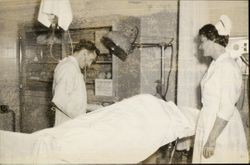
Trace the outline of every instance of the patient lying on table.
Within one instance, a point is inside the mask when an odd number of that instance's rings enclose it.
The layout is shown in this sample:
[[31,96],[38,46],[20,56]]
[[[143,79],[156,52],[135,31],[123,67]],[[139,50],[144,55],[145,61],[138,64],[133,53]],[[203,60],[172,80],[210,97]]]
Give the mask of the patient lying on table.
[[43,163],[47,164],[64,163],[138,163],[144,160],[156,151],[162,146],[179,138],[190,136],[194,135],[195,127],[195,122],[199,111],[188,109],[180,109],[172,102],[166,102],[148,94],[141,94],[124,100],[114,104],[97,110],[76,118],[56,127],[46,129],[30,134],[7,132],[9,131],[0,131],[0,163]]

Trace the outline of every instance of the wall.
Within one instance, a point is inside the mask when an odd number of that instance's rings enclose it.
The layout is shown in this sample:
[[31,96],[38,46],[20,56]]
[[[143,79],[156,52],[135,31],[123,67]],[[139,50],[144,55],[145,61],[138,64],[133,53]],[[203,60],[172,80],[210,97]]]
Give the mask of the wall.
[[11,109],[15,111],[16,115],[16,123],[15,123],[17,131],[19,131],[19,119],[20,115],[19,110],[19,74],[17,52],[18,28],[18,24],[21,23],[31,22],[34,16],[37,5],[37,0],[26,0],[26,2],[15,1],[13,0],[12,1],[2,0],[0,3],[0,104],[4,104],[8,105]]
[[[140,64],[141,63],[140,56],[140,52],[138,49],[134,49],[127,57],[124,61],[115,56],[113,56],[113,74],[114,92],[115,96],[119,98],[121,100],[135,95],[139,93],[140,93],[140,79],[141,75]],[[140,18],[136,17],[126,17],[128,18],[119,19],[121,20],[115,23],[114,22],[113,29],[114,31],[118,31],[131,36],[130,41],[131,42],[135,41],[134,40],[135,38],[136,42],[138,42],[141,31],[141,23]],[[136,35],[136,31],[135,27],[137,27],[139,31],[138,30],[138,35]]]
[[[19,107],[19,99],[18,90],[19,92],[18,85],[18,70],[16,56],[16,34],[14,30],[14,33],[2,33],[5,29],[10,27],[14,25],[13,24],[9,24],[9,25],[3,27],[3,24],[2,26],[0,32],[1,30],[0,37],[0,70],[0,104],[4,104],[7,105],[13,110],[17,113],[17,119],[19,115],[18,111]],[[10,116],[6,119],[10,121],[13,120],[10,118],[11,116]],[[5,116],[6,117],[3,113],[1,116]],[[9,122],[9,125],[13,123]]]
[[212,1],[208,3],[209,13],[209,19],[211,23],[217,22],[219,17],[221,14],[225,14],[229,16],[232,21],[232,26],[231,37],[236,36],[248,36],[249,32],[248,27],[249,24],[248,19],[249,16],[248,11],[249,13],[248,6],[248,1],[244,0],[226,1],[222,1],[216,0],[218,1]]
[[180,3],[179,38],[178,66],[178,76],[177,101],[178,105],[195,107],[200,108],[200,88],[199,84],[202,77],[204,73],[207,68],[209,61],[198,54],[198,46],[196,40],[199,28],[205,24],[209,22],[208,17],[208,10],[209,10],[207,1],[181,1]]
[[[150,16],[146,16],[142,17],[141,22],[141,30],[140,43],[161,43],[165,42],[166,43],[170,42],[172,38],[174,39],[172,43],[173,43],[173,53],[170,47],[167,47],[164,52],[164,57],[163,59],[165,67],[163,69],[164,75],[163,73],[165,85],[163,90],[166,91],[167,82],[167,78],[170,70],[171,54],[173,57],[172,61],[173,63],[172,70],[170,74],[168,92],[165,99],[175,101],[176,99],[176,60],[177,56],[176,52],[177,34],[177,2],[175,2],[175,7],[172,7],[172,10],[168,10],[163,12],[157,13]],[[154,47],[152,48],[140,48],[141,52],[141,93],[147,93],[156,94],[156,90],[157,80],[161,80],[161,51],[161,47]]]

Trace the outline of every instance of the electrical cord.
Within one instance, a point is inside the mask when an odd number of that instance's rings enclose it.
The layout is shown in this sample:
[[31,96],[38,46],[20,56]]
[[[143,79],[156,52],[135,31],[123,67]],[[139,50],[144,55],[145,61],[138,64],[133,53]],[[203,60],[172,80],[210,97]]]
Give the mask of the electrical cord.
[[50,56],[53,60],[58,61],[58,59],[54,57],[52,50],[53,48],[53,43],[51,43],[50,46],[49,50],[50,54]]
[[249,66],[249,62],[248,61],[244,56],[240,56],[241,60],[248,66]]
[[[54,30],[56,29],[52,29],[52,32],[51,43],[49,43],[50,48],[49,46],[50,57],[55,60],[58,61],[58,59],[53,55],[53,51],[52,51],[54,43],[55,34]],[[73,44],[70,32],[69,33],[69,29],[67,32],[70,42],[71,51],[71,55],[73,55]]]
[[59,60],[55,57],[54,57],[52,49],[53,49],[54,42],[55,34],[56,25],[53,25],[52,28],[52,34],[50,38],[48,39],[50,39],[49,44],[49,48],[50,56],[53,60],[57,61]]
[[[247,85],[249,82],[249,77],[247,74],[243,75],[247,77],[243,79],[243,84],[244,82],[243,87],[243,97],[242,95],[243,99],[242,97],[242,102],[240,106],[240,110],[243,110],[245,99],[245,93],[247,89]],[[246,66],[245,71],[246,74],[247,72],[247,70],[249,66],[248,60],[243,56],[240,56],[241,60],[243,61]]]
[[67,31],[70,42],[71,48],[71,55],[73,55],[73,44],[70,32],[68,31],[70,30]]
[[242,88],[243,92],[242,96],[243,94],[242,98],[243,96],[242,101],[242,102],[240,106],[240,110],[243,110],[245,99],[245,93],[247,89],[247,85],[249,82],[249,76],[248,75],[244,75],[247,77],[243,78],[243,84],[244,82],[243,86],[243,90]]
[[169,88],[169,84],[170,76],[172,71],[173,63],[173,46],[171,43],[170,48],[171,46],[171,50],[170,65],[170,69],[168,74],[167,81],[166,89],[164,95],[164,99],[166,102],[166,96]]

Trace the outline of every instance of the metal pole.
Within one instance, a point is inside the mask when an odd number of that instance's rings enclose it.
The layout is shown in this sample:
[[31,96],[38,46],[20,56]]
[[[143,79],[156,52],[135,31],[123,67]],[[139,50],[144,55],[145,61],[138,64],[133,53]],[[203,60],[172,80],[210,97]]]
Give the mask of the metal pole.
[[165,83],[165,77],[164,73],[165,65],[164,61],[166,60],[164,60],[165,56],[165,45],[162,44],[161,47],[161,90],[162,88],[161,95],[165,94],[162,92],[165,91],[164,87],[166,86],[164,85]]
[[16,119],[15,112],[13,110],[9,110],[10,114],[11,112],[13,124],[12,127],[13,131],[16,132]]

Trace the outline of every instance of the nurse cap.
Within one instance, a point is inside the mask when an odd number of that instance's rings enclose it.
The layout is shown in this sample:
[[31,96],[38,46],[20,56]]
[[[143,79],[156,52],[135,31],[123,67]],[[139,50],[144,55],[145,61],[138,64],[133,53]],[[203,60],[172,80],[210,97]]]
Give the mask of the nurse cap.
[[220,19],[218,23],[217,22],[215,26],[217,30],[219,35],[230,35],[230,33],[232,25],[230,18],[226,15],[222,15],[221,14]]

